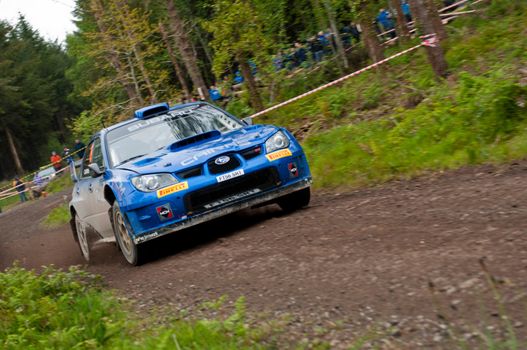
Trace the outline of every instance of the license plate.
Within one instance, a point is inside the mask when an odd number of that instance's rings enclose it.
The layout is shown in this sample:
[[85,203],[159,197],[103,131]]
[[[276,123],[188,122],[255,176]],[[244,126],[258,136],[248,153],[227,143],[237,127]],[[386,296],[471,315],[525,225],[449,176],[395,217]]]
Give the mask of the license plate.
[[226,181],[240,176],[244,175],[244,173],[243,169],[239,169],[216,177],[218,183]]

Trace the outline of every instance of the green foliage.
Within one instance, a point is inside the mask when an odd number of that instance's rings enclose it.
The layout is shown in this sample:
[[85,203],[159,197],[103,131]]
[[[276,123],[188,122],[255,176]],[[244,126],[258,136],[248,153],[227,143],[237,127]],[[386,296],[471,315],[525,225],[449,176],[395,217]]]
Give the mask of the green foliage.
[[61,47],[56,43],[45,42],[21,16],[13,28],[5,22],[0,21],[0,150],[0,178],[5,178],[15,173],[13,158],[6,136],[7,130],[12,134],[20,161],[25,169],[37,168],[50,154],[44,154],[42,145],[46,145],[52,137],[64,141],[66,137],[66,131],[64,124],[78,112],[79,105],[67,99],[72,87],[65,77],[65,70],[70,66],[71,62]]
[[43,222],[44,226],[50,228],[54,228],[60,226],[69,222],[70,218],[70,213],[69,208],[67,203],[65,203],[53,209],[46,217]]
[[224,319],[202,319],[194,321],[174,320],[163,326],[148,318],[139,320],[139,316],[134,317],[127,302],[104,289],[99,278],[73,267],[64,272],[51,268],[45,268],[40,275],[15,266],[0,275],[0,349],[68,349],[72,348],[87,349],[197,349],[268,349],[264,338],[270,332],[254,327],[249,327],[243,297],[236,301],[234,311]]
[[210,44],[215,53],[215,57],[213,67],[214,72],[220,77],[234,60],[245,60],[254,59],[258,65],[260,71],[269,65],[269,50],[273,48],[273,44],[265,29],[265,23],[249,0],[217,0],[214,5],[214,10],[215,16],[209,21],[203,23],[205,29],[213,35],[213,39]]
[[68,272],[60,272],[51,268],[47,268],[39,275],[15,266],[4,273],[0,273],[0,326],[0,347],[7,349],[68,348],[78,347],[83,348],[99,348],[107,344],[122,330],[126,323],[118,301],[107,292],[101,289],[100,284],[96,278],[75,268],[71,268]]
[[49,193],[57,193],[63,191],[72,187],[73,183],[71,177],[68,172],[64,172],[59,176],[54,177],[52,181],[46,186],[46,191]]
[[527,88],[517,84],[511,76],[499,70],[489,77],[475,76],[465,73],[460,76],[459,86],[453,91],[445,87],[439,89],[417,108],[392,114],[389,118],[340,127],[323,134],[309,137],[304,144],[318,186],[361,185],[384,181],[396,177],[420,174],[421,171],[453,168],[468,164],[473,164],[487,161],[508,160],[518,156],[525,151],[525,144],[518,144],[519,139],[525,138],[527,109],[522,101],[527,100]]

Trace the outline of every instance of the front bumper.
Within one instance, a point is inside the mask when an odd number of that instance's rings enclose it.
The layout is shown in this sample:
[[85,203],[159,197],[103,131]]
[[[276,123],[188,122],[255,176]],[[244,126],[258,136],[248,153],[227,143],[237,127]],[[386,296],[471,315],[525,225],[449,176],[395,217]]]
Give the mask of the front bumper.
[[234,200],[220,207],[215,208],[211,210],[194,215],[184,220],[157,229],[153,231],[144,233],[139,236],[134,237],[134,243],[137,244],[143,243],[162,236],[191,227],[241,210],[276,200],[278,198],[303,189],[310,187],[312,181],[310,177],[301,180],[290,185],[280,187],[255,195],[249,196]]

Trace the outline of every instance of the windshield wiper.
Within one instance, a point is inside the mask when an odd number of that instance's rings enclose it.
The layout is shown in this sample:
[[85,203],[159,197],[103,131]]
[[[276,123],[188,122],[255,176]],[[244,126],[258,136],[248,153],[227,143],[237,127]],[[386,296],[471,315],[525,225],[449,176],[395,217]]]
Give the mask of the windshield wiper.
[[116,166],[118,166],[122,165],[135,159],[145,156],[147,154],[140,154],[142,155],[137,155],[129,158],[121,162]]

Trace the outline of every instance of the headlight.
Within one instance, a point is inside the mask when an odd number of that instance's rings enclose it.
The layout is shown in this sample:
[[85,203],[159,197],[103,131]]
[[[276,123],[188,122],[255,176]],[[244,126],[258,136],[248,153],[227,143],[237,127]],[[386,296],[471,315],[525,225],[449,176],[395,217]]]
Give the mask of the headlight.
[[164,187],[174,184],[178,182],[172,175],[168,174],[151,174],[139,176],[132,178],[132,184],[139,190],[145,192],[152,192]]
[[266,141],[265,145],[267,153],[268,153],[281,149],[286,148],[288,147],[290,143],[289,139],[282,131],[278,131]]

